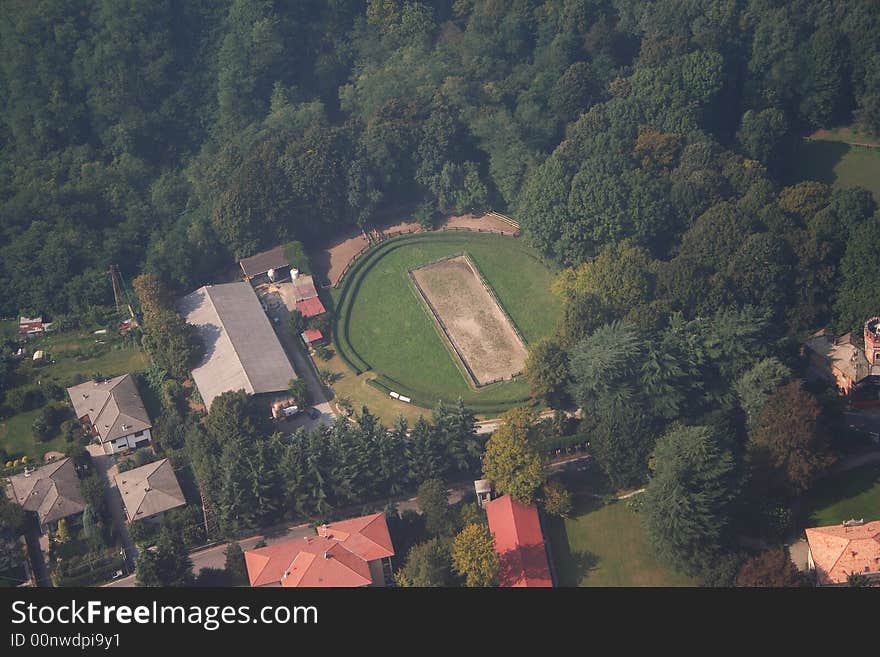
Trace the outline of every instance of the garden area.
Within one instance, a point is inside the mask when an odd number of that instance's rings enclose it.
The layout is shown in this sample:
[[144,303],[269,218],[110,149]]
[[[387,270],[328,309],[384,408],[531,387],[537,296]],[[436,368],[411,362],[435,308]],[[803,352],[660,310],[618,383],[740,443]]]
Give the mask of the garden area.
[[[20,345],[25,351],[19,359],[9,359],[0,404],[0,463],[39,463],[47,452],[64,452],[83,436],[66,396],[66,388],[97,377],[109,377],[129,372],[145,371],[148,361],[145,353],[130,339],[109,331],[102,334],[81,330],[53,331],[18,344],[15,322],[4,322],[0,334],[5,350],[13,353]],[[32,360],[36,351],[44,351],[44,359]]]
[[648,542],[641,518],[627,501],[604,500],[582,491],[573,496],[573,509],[568,519],[550,518],[545,525],[545,535],[550,544],[560,587],[630,587],[651,586],[670,587],[699,585],[696,581],[684,575],[672,571],[658,562]]
[[867,521],[880,519],[880,463],[873,463],[828,477],[820,481],[804,498],[802,510],[804,526],[809,527],[824,526],[841,523],[846,520],[863,518]]
[[[354,264],[333,296],[337,319],[335,338],[336,352],[355,370],[354,376],[366,375],[364,385],[374,385],[385,398],[391,390],[412,398],[413,403],[431,409],[439,399],[451,402],[459,397],[475,412],[485,414],[499,413],[528,398],[528,387],[522,377],[474,389],[467,381],[429,312],[417,296],[408,275],[408,271],[447,256],[466,253],[476,265],[504,309],[527,342],[532,343],[552,332],[560,309],[559,301],[549,292],[553,273],[528,246],[515,238],[469,232],[438,232],[395,238],[380,244]],[[358,393],[344,384],[335,386],[341,395]]]

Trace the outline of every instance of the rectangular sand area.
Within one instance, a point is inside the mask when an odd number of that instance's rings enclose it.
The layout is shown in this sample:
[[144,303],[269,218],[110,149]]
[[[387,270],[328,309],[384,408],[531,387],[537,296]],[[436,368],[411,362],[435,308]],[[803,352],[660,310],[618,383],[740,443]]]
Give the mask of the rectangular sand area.
[[429,264],[410,272],[412,279],[477,386],[501,379],[508,379],[522,372],[527,354],[526,348],[506,314],[489,292],[480,274],[467,256],[462,255]]

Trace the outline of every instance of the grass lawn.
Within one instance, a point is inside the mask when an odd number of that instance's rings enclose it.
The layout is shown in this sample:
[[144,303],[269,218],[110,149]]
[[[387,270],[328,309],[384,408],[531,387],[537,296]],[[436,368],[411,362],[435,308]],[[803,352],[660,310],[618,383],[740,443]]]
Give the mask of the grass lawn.
[[37,409],[17,414],[4,421],[0,422],[0,444],[12,458],[27,455],[31,461],[37,460],[41,463],[44,453],[51,451],[57,451],[64,452],[69,444],[59,435],[48,441],[42,442],[35,440],[32,431],[32,424],[42,409]]
[[431,408],[439,398],[451,402],[461,396],[466,403],[478,404],[500,404],[523,401],[528,395],[527,383],[522,379],[490,385],[478,390],[471,388],[440,335],[429,313],[418,298],[407,275],[408,270],[449,255],[465,252],[472,258],[527,342],[531,343],[552,332],[560,309],[559,301],[548,292],[553,274],[523,242],[512,238],[486,234],[445,232],[417,235],[385,243],[369,254],[359,269],[351,271],[332,297],[338,313],[337,346],[347,347],[376,374],[387,377],[418,404]]
[[[38,349],[46,350],[53,362],[35,366],[32,361],[26,360],[20,362],[11,377],[14,387],[51,382],[68,387],[74,374],[79,374],[88,380],[95,372],[107,377],[143,371],[147,368],[148,360],[144,352],[133,346],[124,346],[119,338],[93,335],[86,333],[50,334],[28,341],[26,345],[29,354]],[[41,409],[35,409],[0,420],[0,445],[13,459],[25,454],[32,459],[40,459],[48,451],[64,451],[68,445],[61,436],[57,436],[46,442],[36,441],[32,433],[31,426]],[[90,358],[74,357],[72,353],[94,345],[96,339],[107,340],[106,351]]]
[[641,518],[621,501],[605,505],[600,500],[579,494],[575,500],[574,510],[570,518],[563,520],[553,519],[548,523],[547,533],[561,586],[631,587],[642,586],[696,586],[697,582],[686,576],[673,572],[657,562],[647,541]]
[[867,148],[834,141],[804,141],[799,145],[792,161],[793,166],[788,183],[792,184],[804,180],[814,180],[826,183],[838,188],[862,187],[870,191],[876,201],[880,204],[880,148]]
[[830,477],[820,482],[806,497],[804,504],[804,515],[806,526],[811,527],[838,524],[846,520],[853,519],[880,520],[880,464],[874,463]]
[[398,415],[403,415],[411,425],[417,420],[420,415],[428,417],[430,413],[426,409],[395,400],[383,392],[368,384],[366,380],[375,375],[372,371],[357,375],[347,366],[337,352],[328,362],[315,357],[315,362],[318,367],[329,369],[341,377],[333,383],[332,388],[337,398],[345,397],[352,401],[355,411],[359,413],[361,405],[366,405],[372,414],[380,418],[389,427]]

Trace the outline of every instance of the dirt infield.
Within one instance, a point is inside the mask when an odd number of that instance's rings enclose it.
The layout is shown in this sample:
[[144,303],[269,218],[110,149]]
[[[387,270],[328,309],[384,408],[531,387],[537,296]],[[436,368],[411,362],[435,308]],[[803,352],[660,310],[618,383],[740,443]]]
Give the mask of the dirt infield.
[[474,385],[479,386],[510,378],[522,372],[527,354],[526,348],[521,338],[468,257],[462,255],[438,261],[410,271],[412,280],[471,377]]

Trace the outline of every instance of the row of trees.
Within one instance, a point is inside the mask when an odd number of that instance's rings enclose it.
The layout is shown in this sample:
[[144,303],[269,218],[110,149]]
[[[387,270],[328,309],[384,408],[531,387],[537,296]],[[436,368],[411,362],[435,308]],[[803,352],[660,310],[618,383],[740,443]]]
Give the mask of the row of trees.
[[174,308],[170,292],[156,276],[151,274],[143,274],[133,280],[133,287],[138,299],[143,318],[142,327],[144,348],[150,353],[154,364],[177,379],[185,379],[200,354],[199,343],[193,326],[187,324],[185,320]]
[[251,397],[242,392],[229,392],[215,399],[203,426],[193,425],[186,439],[187,450],[208,505],[224,534],[234,534],[282,516],[319,519],[328,517],[337,509],[400,494],[433,477],[468,477],[478,470],[482,444],[475,432],[473,416],[459,403],[453,409],[439,404],[430,421],[421,418],[411,427],[401,418],[388,429],[364,408],[354,423],[342,417],[331,427],[322,426],[308,431],[301,429],[292,435],[275,434]]

